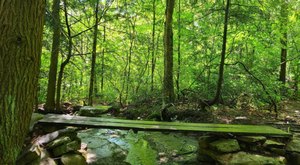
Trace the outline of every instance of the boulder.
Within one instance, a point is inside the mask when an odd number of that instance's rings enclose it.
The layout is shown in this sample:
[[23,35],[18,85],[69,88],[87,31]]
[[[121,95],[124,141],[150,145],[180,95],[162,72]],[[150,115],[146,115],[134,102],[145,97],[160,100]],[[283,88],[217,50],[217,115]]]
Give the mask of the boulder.
[[99,106],[95,107],[89,106],[84,106],[82,107],[81,107],[78,113],[79,116],[85,116],[94,117],[98,117],[102,115],[103,114],[108,113],[110,107],[111,109],[111,106]]
[[288,164],[293,165],[299,165],[300,163],[300,153],[293,152],[293,153],[288,154],[287,158],[288,162]]
[[74,141],[61,145],[53,149],[53,156],[56,156],[54,157],[60,156],[71,151],[76,151],[80,149],[80,145],[81,146],[79,141],[78,140],[74,140]]
[[52,149],[56,147],[65,143],[68,143],[72,141],[72,139],[68,136],[63,136],[59,138],[54,140],[54,141],[51,142],[46,145],[47,150],[48,149]]
[[218,152],[224,153],[235,152],[240,150],[240,147],[238,141],[235,139],[221,139],[216,141],[215,141],[209,144],[209,147]]
[[286,150],[290,152],[296,152],[300,153],[300,138],[293,138],[287,145]]
[[249,143],[253,143],[260,142],[264,143],[265,142],[267,138],[263,136],[241,136],[237,138],[239,141]]
[[266,141],[263,145],[264,147],[269,148],[278,148],[282,149],[286,146],[284,145],[286,144],[282,143],[272,140],[266,140]]
[[85,159],[81,154],[73,153],[67,153],[69,154],[65,154],[61,156],[61,161],[63,165],[87,165],[87,163]]
[[210,136],[202,136],[198,139],[198,143],[199,147],[204,148],[208,148],[209,147],[209,143],[210,143],[216,140],[216,137]]

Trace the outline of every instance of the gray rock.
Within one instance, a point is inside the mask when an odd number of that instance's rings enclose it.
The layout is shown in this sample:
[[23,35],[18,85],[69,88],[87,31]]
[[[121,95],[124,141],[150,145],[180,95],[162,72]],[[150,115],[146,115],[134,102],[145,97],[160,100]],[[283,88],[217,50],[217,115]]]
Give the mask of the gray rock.
[[215,141],[209,144],[210,148],[211,148],[216,151],[223,153],[235,152],[240,150],[240,147],[238,141],[235,139],[222,139]]
[[84,157],[80,154],[72,153],[67,153],[69,154],[65,154],[61,156],[61,161],[63,165],[87,165],[87,163]]
[[290,152],[296,152],[300,153],[300,138],[293,138],[287,145],[286,150]]

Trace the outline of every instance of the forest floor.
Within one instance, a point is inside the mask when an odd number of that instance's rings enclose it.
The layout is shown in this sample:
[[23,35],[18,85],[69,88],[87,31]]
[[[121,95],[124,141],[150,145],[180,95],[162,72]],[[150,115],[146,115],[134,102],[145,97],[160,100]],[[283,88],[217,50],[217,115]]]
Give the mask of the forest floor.
[[[257,108],[251,104],[247,105],[241,105],[234,107],[223,106],[221,105],[217,106],[213,106],[204,110],[199,110],[190,104],[180,104],[176,105],[172,108],[169,108],[168,114],[172,121],[175,120],[187,122],[215,123],[240,124],[274,124],[281,125],[292,124],[296,125],[300,124],[300,101],[282,101],[278,106],[278,117],[276,117],[276,113],[265,108]],[[141,120],[161,120],[161,105],[141,105],[139,106],[129,107],[122,112],[118,117],[124,117],[128,119]]]

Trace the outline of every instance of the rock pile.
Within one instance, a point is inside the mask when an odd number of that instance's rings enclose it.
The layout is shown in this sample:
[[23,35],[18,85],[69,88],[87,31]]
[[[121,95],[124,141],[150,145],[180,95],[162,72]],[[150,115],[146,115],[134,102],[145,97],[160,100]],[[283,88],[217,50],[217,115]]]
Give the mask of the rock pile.
[[78,151],[81,147],[81,140],[77,136],[76,129],[72,128],[65,128],[67,129],[62,129],[42,136],[37,138],[31,145],[26,148],[20,156],[16,164],[20,165],[31,164],[40,164],[55,165],[59,164],[68,165],[87,165],[86,160],[84,156]]
[[276,138],[269,138],[262,136],[229,136],[224,135],[220,136],[213,135],[215,136],[203,136],[199,138],[198,161],[204,164],[212,164],[233,165],[238,164],[261,165],[270,164],[274,165],[295,164],[300,164],[300,137],[294,137],[290,139]]

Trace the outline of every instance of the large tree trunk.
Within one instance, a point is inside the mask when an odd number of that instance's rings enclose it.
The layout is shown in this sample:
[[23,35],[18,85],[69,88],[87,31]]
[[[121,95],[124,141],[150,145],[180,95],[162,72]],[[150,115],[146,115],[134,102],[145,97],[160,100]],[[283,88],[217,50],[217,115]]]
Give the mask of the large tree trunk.
[[173,41],[172,18],[174,9],[175,1],[176,0],[166,0],[165,22],[164,33],[164,82],[163,87],[164,85],[163,92],[163,100],[165,104],[172,103],[175,101],[174,87],[173,76]]
[[0,165],[14,164],[22,146],[29,127],[30,118],[34,107],[35,99],[37,92],[41,50],[42,46],[42,34],[43,30],[45,1],[41,0],[31,1],[33,0],[2,0],[0,4],[0,86]]
[[89,94],[88,105],[92,106],[93,104],[93,96],[95,77],[96,58],[97,52],[97,45],[98,27],[99,20],[98,18],[99,4],[99,0],[97,0],[97,2],[95,8],[96,8],[95,13],[95,22],[94,31],[93,42],[92,59],[91,69],[90,78]]
[[45,106],[46,110],[54,110],[55,108],[55,98],[57,70],[58,58],[60,46],[60,17],[59,13],[60,9],[60,0],[54,0],[53,3],[52,9],[53,27],[53,34],[52,49],[51,56],[50,69],[48,79],[47,95],[46,100],[46,104]]

